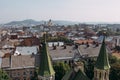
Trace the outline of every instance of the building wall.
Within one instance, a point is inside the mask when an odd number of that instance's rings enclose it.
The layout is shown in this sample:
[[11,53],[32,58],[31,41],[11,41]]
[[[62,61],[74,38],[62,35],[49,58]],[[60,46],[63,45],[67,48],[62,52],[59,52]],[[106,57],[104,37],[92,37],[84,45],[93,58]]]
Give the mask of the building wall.
[[101,70],[96,68],[94,70],[94,80],[109,80],[109,69],[105,70]]
[[17,69],[5,70],[12,80],[30,80],[32,76],[33,78],[35,70],[34,68],[23,68],[21,69]]

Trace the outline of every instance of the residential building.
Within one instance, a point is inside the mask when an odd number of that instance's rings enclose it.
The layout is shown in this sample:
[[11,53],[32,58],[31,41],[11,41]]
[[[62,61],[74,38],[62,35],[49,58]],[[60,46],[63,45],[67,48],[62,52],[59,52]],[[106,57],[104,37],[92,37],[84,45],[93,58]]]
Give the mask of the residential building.
[[7,58],[2,58],[2,63],[1,68],[5,71],[6,71],[9,76],[12,80],[31,80],[31,79],[34,75],[35,71],[35,67],[37,63],[38,64],[37,62],[36,64],[36,56],[34,55],[24,55],[14,56],[12,55],[11,57]]

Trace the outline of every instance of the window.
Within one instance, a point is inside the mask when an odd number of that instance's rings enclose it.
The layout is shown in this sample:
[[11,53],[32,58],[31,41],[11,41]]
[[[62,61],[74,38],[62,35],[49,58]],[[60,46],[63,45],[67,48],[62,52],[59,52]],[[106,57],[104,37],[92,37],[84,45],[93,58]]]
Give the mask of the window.
[[105,71],[105,75],[104,77],[106,80],[106,75],[107,75]]
[[34,74],[32,73],[34,72],[30,71],[30,75]]
[[100,71],[99,77],[101,80],[101,73]]
[[23,75],[26,75],[26,72],[23,72]]
[[12,74],[13,77],[16,77],[16,73],[14,71]]
[[17,75],[20,76],[20,73],[18,71]]
[[23,79],[26,80],[26,78]]
[[95,71],[95,77],[97,77],[97,71]]

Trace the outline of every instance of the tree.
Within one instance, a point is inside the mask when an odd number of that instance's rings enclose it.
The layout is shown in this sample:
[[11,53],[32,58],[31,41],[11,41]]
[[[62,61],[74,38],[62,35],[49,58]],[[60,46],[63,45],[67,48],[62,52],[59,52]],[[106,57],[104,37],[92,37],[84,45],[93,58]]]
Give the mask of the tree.
[[120,46],[115,46],[114,50],[118,52],[120,52]]
[[56,62],[53,66],[54,69],[56,73],[55,76],[55,80],[61,80],[66,73],[70,68],[68,64],[63,62]]
[[120,63],[114,63],[116,64],[112,64],[111,66],[110,73],[110,77],[109,75],[110,79],[111,80],[120,80]]
[[103,35],[107,37],[110,35],[110,32],[103,30],[101,31],[100,31],[96,34],[99,36]]
[[109,55],[109,60],[110,64],[114,64],[118,61],[116,57],[115,56]]
[[0,69],[0,80],[10,80],[9,75],[8,77],[7,73]]
[[34,73],[34,76],[31,77],[31,80],[38,80],[38,74],[36,70]]
[[120,29],[118,28],[117,27],[116,32],[120,32]]
[[84,66],[85,64],[85,72],[87,76],[88,76],[90,80],[92,80],[94,76],[94,70],[95,60],[91,58],[91,59],[86,60]]
[[120,60],[118,59],[114,56],[111,56],[110,54],[109,59],[111,67],[110,72],[110,77],[109,75],[110,79],[111,80],[119,80],[120,78]]

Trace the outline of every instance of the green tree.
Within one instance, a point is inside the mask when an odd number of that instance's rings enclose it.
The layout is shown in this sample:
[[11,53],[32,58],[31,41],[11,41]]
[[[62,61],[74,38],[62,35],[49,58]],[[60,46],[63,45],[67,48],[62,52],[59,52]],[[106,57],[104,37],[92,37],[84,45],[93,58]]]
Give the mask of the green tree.
[[117,58],[115,56],[109,55],[109,61],[111,65],[116,63],[117,62],[118,62]]
[[9,75],[8,77],[7,73],[0,69],[0,80],[10,80]]
[[110,37],[110,32],[103,30],[101,31],[100,31],[96,34],[99,36],[103,35],[108,37],[109,35]]
[[63,62],[58,62],[53,65],[53,66],[56,73],[55,76],[55,80],[61,80],[65,74],[70,68],[68,64]]
[[84,66],[85,64],[85,72],[87,76],[88,76],[90,80],[92,80],[94,76],[94,70],[95,60],[91,58],[91,59],[86,60]]
[[34,76],[31,77],[31,80],[38,80],[38,74],[36,70],[34,73]]
[[112,64],[111,66],[110,73],[110,77],[109,75],[110,79],[111,80],[120,80],[120,63],[114,63],[116,64]]
[[109,59],[111,67],[110,72],[109,78],[110,76],[110,80],[120,80],[120,60],[118,59],[114,56],[111,56],[110,54]]

